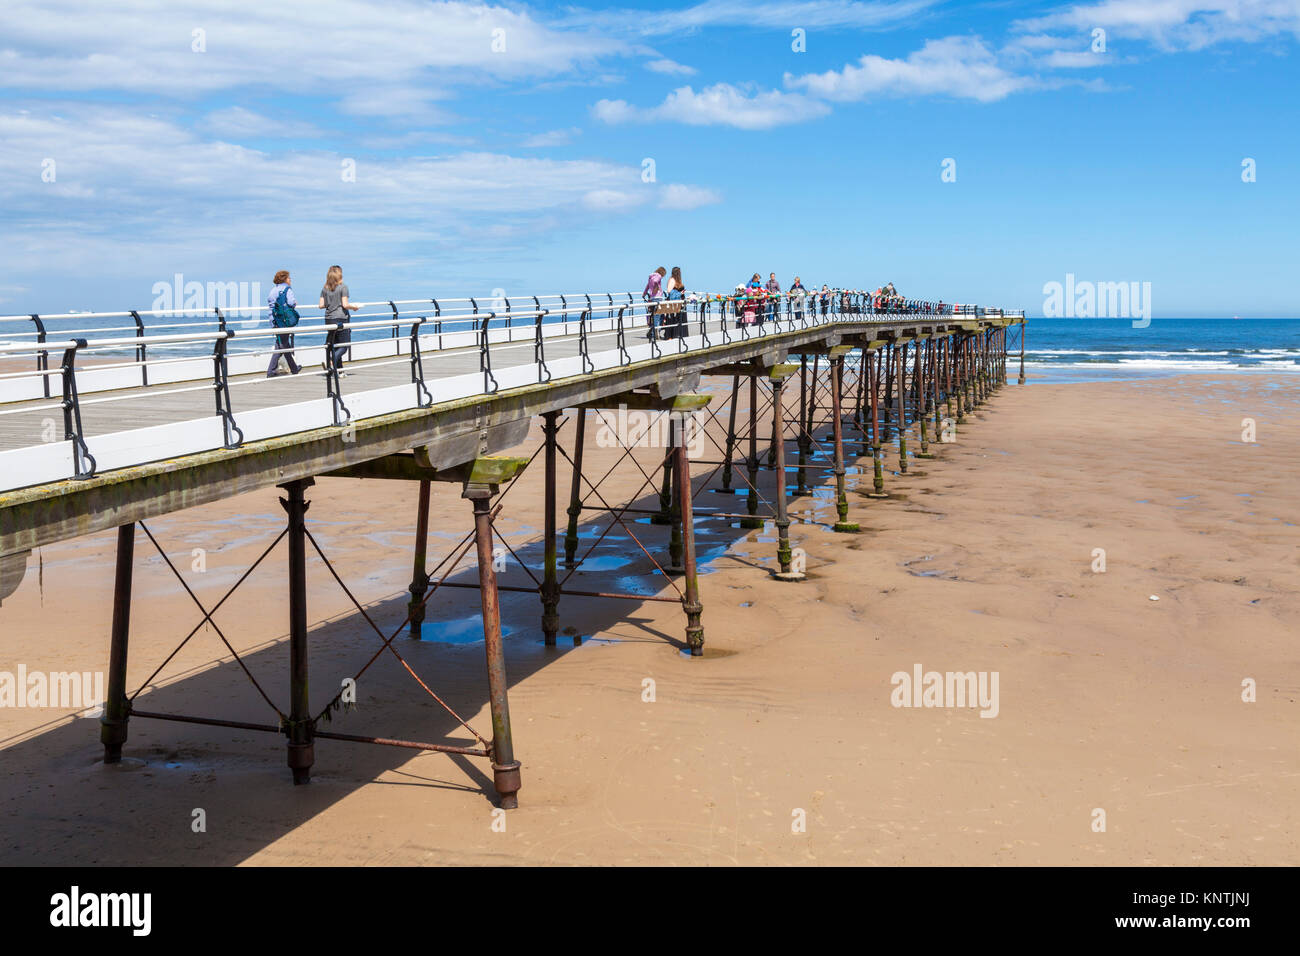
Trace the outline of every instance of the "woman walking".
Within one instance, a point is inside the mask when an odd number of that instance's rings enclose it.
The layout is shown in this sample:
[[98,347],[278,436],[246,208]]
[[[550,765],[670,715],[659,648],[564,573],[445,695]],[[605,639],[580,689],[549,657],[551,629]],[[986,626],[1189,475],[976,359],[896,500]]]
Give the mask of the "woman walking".
[[[268,320],[272,326],[278,329],[288,329],[297,323],[296,300],[291,285],[290,273],[286,270],[278,270],[273,277],[273,287],[268,296]],[[267,378],[277,375],[279,363],[282,357],[286,360],[290,373],[297,375],[301,369],[294,357],[294,335],[287,331],[274,336],[274,349],[267,371]],[[292,316],[291,324],[287,317]]]
[[334,344],[334,364],[336,368],[341,367],[344,354],[350,350],[351,331],[348,326],[351,311],[359,310],[360,306],[350,304],[348,286],[342,282],[342,271],[340,266],[334,265],[329,268],[325,282],[319,297],[318,308],[324,310],[324,320],[326,324],[336,324],[343,327],[335,331]]

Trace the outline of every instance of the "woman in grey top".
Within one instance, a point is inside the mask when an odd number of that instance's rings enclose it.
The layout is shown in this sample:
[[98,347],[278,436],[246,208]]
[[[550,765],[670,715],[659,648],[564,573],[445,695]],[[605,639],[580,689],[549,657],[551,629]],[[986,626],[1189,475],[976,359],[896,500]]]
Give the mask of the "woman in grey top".
[[327,324],[343,325],[335,335],[334,360],[336,368],[341,366],[344,353],[350,350],[351,332],[347,327],[351,312],[361,307],[350,304],[348,286],[342,282],[342,271],[340,266],[334,265],[329,268],[324,286],[321,290],[318,307],[325,311],[324,320]]

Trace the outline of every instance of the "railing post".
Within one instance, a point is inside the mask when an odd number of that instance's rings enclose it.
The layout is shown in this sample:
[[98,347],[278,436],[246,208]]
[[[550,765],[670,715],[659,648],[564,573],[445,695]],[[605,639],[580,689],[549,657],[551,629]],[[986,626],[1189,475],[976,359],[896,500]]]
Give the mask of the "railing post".
[[327,395],[332,401],[333,422],[335,426],[342,426],[351,420],[351,414],[342,400],[338,369],[335,351],[338,327],[327,330],[325,346],[325,356]]
[[75,378],[75,358],[78,349],[87,347],[86,339],[76,339],[70,348],[65,349],[61,366],[62,388],[62,405],[64,420],[65,439],[72,443],[75,479],[84,479],[93,477],[96,467],[95,458],[91,455],[85,442],[79,404],[79,398]]
[[235,334],[227,329],[224,335],[215,340],[213,353],[214,371],[214,390],[216,414],[222,419],[224,447],[230,449],[239,447],[243,440],[243,434],[234,421],[229,392],[229,378],[227,356],[227,340]]
[[[135,349],[136,361],[141,364],[142,386],[148,386],[147,353],[147,344],[142,341],[139,341]],[[145,332],[143,322],[136,310],[131,310],[130,314],[136,326],[136,340],[144,340]]]
[[[617,344],[620,355],[619,365],[621,366],[631,363],[630,355],[627,351],[625,345],[624,314],[627,307],[623,306],[618,308],[617,317]],[[655,357],[658,357],[657,348]]]
[[538,367],[539,383],[551,381],[552,375],[546,365],[544,351],[543,318],[550,310],[542,309],[539,304],[536,319],[534,353],[534,360]]
[[395,355],[400,354],[399,327],[399,310],[391,299],[387,303],[392,311],[393,317],[391,331],[391,336],[394,341],[395,347]]
[[589,353],[588,332],[587,324],[590,318],[591,311],[589,307],[580,314],[579,327],[579,341],[580,353],[583,375],[594,370],[594,364],[590,359]]
[[[47,349],[37,350],[37,370],[42,380],[44,397],[51,398],[51,391],[49,382],[48,367],[49,354]],[[37,313],[29,316],[35,325],[37,332],[37,345],[44,344],[46,340],[46,331],[43,321]]]
[[489,394],[498,390],[499,386],[492,372],[488,337],[490,321],[497,316],[494,311],[490,311],[482,320],[480,335],[480,369],[484,376],[484,392]]
[[[419,331],[427,317],[420,316],[412,323],[410,335],[410,354],[412,381],[416,389],[417,407],[424,408],[432,404],[432,397],[425,384],[422,360],[422,352],[419,342]],[[440,325],[440,320],[436,320],[436,324]]]

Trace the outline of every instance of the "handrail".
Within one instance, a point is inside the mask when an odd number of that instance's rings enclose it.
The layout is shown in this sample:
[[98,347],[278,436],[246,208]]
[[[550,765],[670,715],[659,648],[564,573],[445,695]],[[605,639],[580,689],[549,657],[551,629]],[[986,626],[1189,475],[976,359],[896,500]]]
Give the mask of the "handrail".
[[[162,446],[115,452],[84,432],[81,406],[212,388],[221,437],[217,447],[237,448],[244,442],[249,420],[240,425],[230,399],[231,386],[252,384],[238,377],[279,347],[231,351],[231,342],[259,342],[281,335],[323,336],[325,393],[331,411],[321,424],[342,427],[354,420],[340,383],[338,338],[342,332],[390,331],[388,336],[356,340],[381,361],[366,367],[409,361],[415,400],[382,398],[403,408],[427,408],[435,402],[424,367],[429,353],[478,352],[482,394],[519,386],[523,368],[534,382],[661,358],[659,329],[651,324],[647,343],[630,344],[627,323],[654,315],[666,303],[673,302],[672,323],[677,355],[717,348],[708,326],[716,320],[721,345],[775,334],[840,324],[984,317],[984,308],[968,305],[948,306],[928,300],[885,301],[871,293],[847,289],[770,292],[746,289],[734,294],[690,294],[680,300],[639,301],[630,293],[599,293],[593,307],[591,294],[532,296],[532,307],[517,308],[502,295],[505,310],[481,310],[476,299],[385,300],[378,318],[337,322],[315,321],[290,328],[229,328],[223,308],[213,309],[218,329],[149,335],[141,317],[150,312],[129,312],[134,324],[120,329],[132,335],[89,338],[50,330],[41,316],[24,316],[38,329],[36,341],[0,342],[0,358],[36,354],[36,371],[0,372],[0,387],[16,378],[40,377],[44,396],[51,396],[50,376],[60,376],[60,401],[55,406],[20,405],[5,409],[5,404],[40,399],[35,394],[7,400],[0,391],[0,415],[37,412],[47,407],[62,408],[71,471],[57,477],[83,479],[94,476],[98,465],[92,446],[103,456],[107,447],[113,468],[123,467],[124,455],[151,454]],[[259,405],[243,414],[261,414],[252,431],[255,438],[302,429],[300,421],[286,432],[282,423],[267,424],[266,413],[279,409]],[[557,359],[546,356],[547,338],[576,337],[579,356]],[[134,352],[135,360],[87,365],[77,357],[125,348]],[[365,418],[375,414],[379,389],[349,399]],[[495,369],[493,350],[530,348],[532,361],[510,359]],[[189,356],[167,355],[165,350],[210,345],[211,352]],[[132,367],[141,370],[134,387],[111,375]],[[90,377],[85,387],[109,394],[83,401],[78,375]],[[426,324],[432,325],[437,347],[429,350],[419,335]],[[1023,311],[988,309],[994,317],[1023,319]],[[207,384],[158,390],[158,385],[204,380]],[[204,363],[209,371],[189,375],[186,362]],[[64,354],[57,370],[48,368],[50,351]],[[13,476],[0,474],[0,490],[12,486]],[[160,371],[158,384],[150,386],[149,367]],[[978,334],[986,342],[997,329],[988,326]],[[112,318],[120,313],[74,313]],[[190,449],[184,437],[166,439]],[[751,310],[756,318],[751,324],[742,319]],[[451,304],[468,301],[468,312]],[[593,353],[594,338],[604,341]]]

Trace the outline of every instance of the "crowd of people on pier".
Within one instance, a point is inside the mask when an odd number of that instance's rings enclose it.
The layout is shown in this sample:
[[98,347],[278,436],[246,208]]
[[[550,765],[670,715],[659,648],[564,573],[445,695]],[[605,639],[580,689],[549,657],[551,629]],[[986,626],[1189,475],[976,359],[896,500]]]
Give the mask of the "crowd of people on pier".
[[[826,284],[810,292],[797,274],[788,289],[783,290],[775,272],[770,272],[766,282],[756,271],[748,281],[736,285],[732,295],[714,297],[733,312],[736,327],[759,326],[780,316],[787,303],[790,316],[802,322],[805,313],[827,315],[833,303],[841,314],[901,312],[920,307],[943,312],[944,303],[912,303],[899,294],[892,282],[876,288],[874,292],[855,290],[833,290]],[[662,265],[649,275],[641,297],[646,302],[647,338],[669,339],[686,334],[686,299],[689,295],[682,282],[680,267],[674,267],[671,276]]]
[[[760,272],[754,272],[748,282],[735,285],[734,295],[715,297],[732,310],[737,327],[760,326],[779,317],[786,302],[793,319],[803,321],[805,313],[827,315],[837,292],[840,297],[835,310],[845,315],[863,312],[900,312],[910,306],[890,282],[871,293],[832,289],[824,282],[819,290],[809,291],[797,274],[786,290],[772,271],[764,283]],[[647,336],[650,340],[679,338],[687,335],[687,291],[680,267],[659,267],[649,274],[642,293],[647,319]],[[267,371],[267,378],[283,374],[298,374],[303,367],[295,359],[293,328],[299,323],[298,304],[288,270],[276,271],[267,300],[267,320],[276,331],[274,348]],[[340,265],[330,266],[316,304],[327,324],[336,325],[332,349],[334,366],[340,369],[351,344],[350,314],[361,307],[351,303]],[[282,358],[288,370],[279,369]],[[937,309],[942,312],[945,306],[940,302]]]

